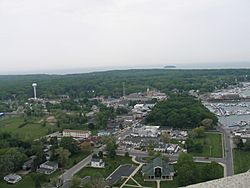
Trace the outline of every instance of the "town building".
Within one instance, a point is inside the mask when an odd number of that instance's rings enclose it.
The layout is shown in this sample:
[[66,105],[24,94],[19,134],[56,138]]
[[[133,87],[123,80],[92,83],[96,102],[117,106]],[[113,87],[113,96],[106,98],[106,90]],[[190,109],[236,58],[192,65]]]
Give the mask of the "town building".
[[91,161],[90,166],[96,168],[104,168],[105,167],[105,163],[102,159],[98,158],[92,158]]
[[107,131],[106,131],[100,130],[102,131],[98,131],[97,136],[110,136],[111,134],[111,132]]
[[34,160],[38,157],[36,156],[31,156],[28,161],[25,162],[22,167],[23,170],[29,170],[33,167],[34,163]]
[[46,162],[40,165],[38,170],[37,171],[41,173],[47,174],[51,174],[57,170],[58,168],[58,164],[57,162],[47,161]]
[[165,153],[167,149],[167,147],[168,145],[164,143],[160,142],[157,142],[154,146],[153,150],[157,152],[160,152]]
[[86,139],[91,135],[91,131],[76,130],[72,130],[66,129],[67,130],[63,130],[63,137],[67,137],[82,138]]
[[171,165],[170,165],[165,161],[159,157],[157,157],[150,163],[142,167],[142,174],[144,178],[145,181],[160,180],[164,181],[165,180],[173,180],[174,172],[174,167]]
[[138,126],[132,129],[132,131],[131,136],[138,137],[159,137],[160,133],[158,130],[159,128],[159,126],[140,126],[142,125]]
[[18,182],[22,179],[22,177],[16,174],[10,174],[6,176],[5,175],[4,180],[9,183],[14,184]]

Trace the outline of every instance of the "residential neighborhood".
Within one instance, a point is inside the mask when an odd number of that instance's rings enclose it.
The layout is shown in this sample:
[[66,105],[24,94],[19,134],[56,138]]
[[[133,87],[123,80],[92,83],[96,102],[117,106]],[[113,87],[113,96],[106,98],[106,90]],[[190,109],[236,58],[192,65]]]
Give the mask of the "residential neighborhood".
[[[179,163],[180,156],[191,154],[195,156],[188,163],[189,165],[194,162],[198,165],[203,164],[217,164],[212,168],[222,169],[220,175],[216,178],[233,175],[230,159],[226,158],[228,154],[224,152],[230,149],[230,145],[223,146],[223,142],[228,143],[227,139],[236,138],[239,140],[236,144],[240,147],[240,143],[245,144],[248,138],[248,128],[235,129],[228,132],[222,127],[215,129],[205,128],[211,126],[211,120],[205,120],[201,122],[200,126],[193,129],[187,128],[167,127],[149,123],[148,119],[151,118],[155,108],[161,103],[167,102],[172,99],[158,91],[148,90],[144,93],[131,94],[117,99],[107,99],[102,97],[89,100],[90,105],[88,112],[78,114],[80,118],[84,118],[85,126],[71,129],[67,127],[61,129],[43,136],[33,141],[42,143],[42,156],[34,155],[29,156],[22,164],[22,168],[4,176],[4,180],[9,183],[14,184],[21,182],[25,175],[36,173],[43,174],[49,177],[53,177],[53,174],[57,174],[57,185],[64,188],[72,186],[73,179],[77,177],[80,181],[82,187],[86,186],[95,180],[95,172],[100,173],[104,179],[100,179],[102,185],[106,187],[124,187],[133,181],[134,186],[142,187],[147,185],[154,187],[155,183],[159,187],[163,187],[168,185],[172,182],[177,185],[177,181],[180,174],[176,177],[177,171],[175,165]],[[49,113],[47,107],[52,104],[57,105],[70,100],[70,98],[66,97],[55,102],[42,99],[30,101],[26,105],[31,109],[37,102],[42,104],[42,111],[46,112],[49,116],[46,121],[52,125],[58,125],[58,121],[55,116]],[[105,128],[95,128],[96,124],[101,124],[105,121]],[[107,116],[102,113],[104,108]],[[119,113],[114,117],[113,112]],[[205,106],[209,106],[208,103],[204,102]],[[128,102],[133,100],[133,105]],[[134,99],[130,100],[133,95]]]

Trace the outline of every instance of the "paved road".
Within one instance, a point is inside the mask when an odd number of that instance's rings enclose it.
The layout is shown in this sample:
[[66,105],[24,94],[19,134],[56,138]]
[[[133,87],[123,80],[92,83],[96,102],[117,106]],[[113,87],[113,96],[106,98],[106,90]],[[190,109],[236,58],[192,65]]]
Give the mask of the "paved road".
[[70,181],[74,175],[91,162],[92,156],[94,153],[98,153],[99,151],[103,151],[105,149],[105,145],[97,149],[92,153],[81,161],[71,168],[67,170],[67,171],[63,173],[61,177],[63,182],[63,186],[62,184],[61,188],[68,188],[70,183]]
[[62,176],[63,182],[65,182],[71,180],[74,175],[78,172],[84,167],[88,164],[89,164],[92,158],[92,155],[94,154],[91,154],[84,159],[71,168],[66,171]]
[[223,141],[224,145],[225,153],[224,159],[227,167],[227,176],[230,176],[234,174],[233,161],[233,153],[232,148],[233,150],[232,144],[233,146],[231,135],[230,130],[229,130],[225,128],[224,128],[222,124],[219,124],[219,126],[217,126],[217,130],[222,133],[223,133]]

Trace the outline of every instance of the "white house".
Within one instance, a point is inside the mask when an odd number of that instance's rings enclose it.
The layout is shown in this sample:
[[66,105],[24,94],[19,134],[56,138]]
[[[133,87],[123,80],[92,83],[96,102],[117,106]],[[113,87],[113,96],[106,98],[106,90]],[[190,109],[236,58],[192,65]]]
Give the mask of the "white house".
[[4,180],[7,181],[9,183],[14,184],[18,182],[22,179],[22,177],[16,174],[10,174],[6,176],[5,175]]
[[135,106],[134,104],[134,109],[137,109],[142,110],[144,108],[144,104],[136,104]]
[[79,138],[83,138],[87,139],[91,134],[91,133],[90,131],[76,130],[71,130],[67,129],[63,131],[63,137],[70,137]]
[[167,148],[167,152],[170,153],[177,153],[180,148],[178,145],[174,144],[170,144]]
[[92,158],[91,163],[91,167],[98,168],[104,168],[105,167],[105,163],[102,159],[96,158]]
[[41,164],[39,169],[36,171],[46,174],[51,174],[57,170],[58,168],[58,164],[57,162],[47,161],[45,163]]
[[167,146],[168,145],[160,142],[158,143],[154,146],[153,150],[157,152],[164,152],[162,153],[166,152]]
[[106,131],[99,131],[97,135],[98,136],[110,136],[112,134],[110,132]]

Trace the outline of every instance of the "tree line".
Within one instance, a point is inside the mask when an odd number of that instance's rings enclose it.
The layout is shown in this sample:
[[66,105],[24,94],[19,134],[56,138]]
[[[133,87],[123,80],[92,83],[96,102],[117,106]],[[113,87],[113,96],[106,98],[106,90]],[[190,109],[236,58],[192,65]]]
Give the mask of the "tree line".
[[240,81],[249,81],[250,69],[210,70],[175,70],[157,69],[145,70],[141,70],[121,70],[80,74],[62,75],[26,75],[0,76],[0,99],[5,100],[9,99],[21,101],[33,96],[33,90],[31,86],[33,82],[38,82],[37,92],[39,97],[48,98],[58,98],[58,95],[64,94],[68,95],[72,98],[79,98],[99,96],[102,95],[106,97],[110,96],[113,97],[118,97],[122,96],[122,83],[125,82],[126,93],[129,93],[145,91],[149,87],[158,89],[168,94],[170,94],[172,90],[176,89],[181,92],[189,91],[193,89],[202,92],[210,92],[217,88],[226,88],[228,85],[235,84]]

